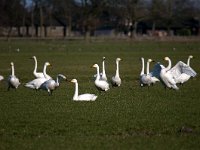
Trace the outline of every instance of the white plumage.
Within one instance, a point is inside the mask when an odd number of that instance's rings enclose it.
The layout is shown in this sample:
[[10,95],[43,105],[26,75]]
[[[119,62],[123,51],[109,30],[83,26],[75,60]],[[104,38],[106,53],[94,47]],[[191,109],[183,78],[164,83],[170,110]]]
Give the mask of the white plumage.
[[15,75],[14,63],[12,61],[11,64],[11,74],[8,78],[8,89],[9,91],[11,87],[12,88],[17,89],[18,87],[21,83],[20,84],[19,80]]
[[47,61],[44,65],[43,69],[43,73],[44,77],[38,78],[35,79],[25,84],[26,85],[24,86],[29,88],[38,90],[42,83],[43,83],[48,80],[49,80],[48,75],[47,77],[46,70],[47,66],[50,66],[50,63],[48,62]]
[[78,95],[78,81],[76,79],[72,79],[71,82],[74,83],[75,83],[75,92],[73,98],[74,101],[95,101],[97,98],[98,97],[94,94],[89,94],[89,93]]
[[4,78],[1,74],[0,77],[0,81],[4,79]]
[[95,86],[96,86],[98,90],[105,91],[109,90],[109,85],[107,81],[103,80],[100,79],[99,68],[98,64],[93,64],[95,65],[91,66],[97,69],[97,76],[95,80]]
[[154,61],[152,59],[148,59],[147,63],[146,74],[144,72],[144,59],[143,57],[141,58],[142,64],[142,69],[140,75],[140,86],[144,86],[146,85],[151,86],[149,85],[154,84],[160,80],[158,79],[154,76],[154,69],[153,71],[149,73],[149,68],[150,62]]
[[119,61],[123,60],[121,58],[117,58],[116,61],[116,72],[115,76],[114,76],[111,78],[111,82],[113,86],[120,86],[121,84],[121,79],[119,75]]
[[192,68],[183,62],[181,61],[179,61],[174,67],[170,69],[170,71],[174,78],[176,82],[176,83],[180,83],[182,84],[189,80],[191,76],[192,77],[195,77],[197,74]]
[[168,61],[168,66],[166,67],[162,66],[164,65],[159,65],[161,66],[160,77],[163,82],[165,85],[165,87],[171,88],[177,90],[179,89],[176,84],[176,82],[174,76],[170,70],[171,68],[171,59],[170,61],[169,57],[165,57],[164,60]]
[[58,74],[56,80],[56,81],[52,79],[47,80],[43,83],[41,85],[39,89],[47,90],[46,91],[50,94],[48,95],[52,95],[53,90],[55,90],[58,86],[59,88],[60,82],[61,77],[62,79],[66,80],[66,77],[64,75],[60,74]]
[[[105,57],[103,57],[102,62],[102,72],[100,74],[100,79],[103,80],[107,81],[107,77],[105,71]],[[97,76],[97,74],[95,74],[94,77],[95,79]]]
[[[36,78],[44,78],[44,76],[43,72],[37,72],[37,68],[38,64],[37,66],[37,60],[36,56],[33,56],[32,59],[34,59],[35,65],[34,69],[33,74]],[[52,79],[51,78],[47,73],[46,76],[48,79]]]

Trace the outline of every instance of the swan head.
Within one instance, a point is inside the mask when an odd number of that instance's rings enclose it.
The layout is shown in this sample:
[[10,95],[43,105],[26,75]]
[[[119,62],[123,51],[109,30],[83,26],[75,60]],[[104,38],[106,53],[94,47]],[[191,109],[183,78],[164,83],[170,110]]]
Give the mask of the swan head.
[[45,64],[46,66],[50,66],[52,65],[48,62],[46,62]]
[[191,55],[189,55],[189,58],[193,58],[193,56]]
[[105,57],[103,57],[103,60],[105,60]]
[[12,62],[9,64],[12,66],[14,66],[14,63]]
[[163,59],[167,61],[171,59],[169,57],[165,57],[165,58]]
[[150,59],[148,59],[148,62],[154,62],[154,60]]
[[118,61],[118,62],[122,60],[121,58],[117,58],[116,61]]
[[91,67],[95,68],[99,67],[98,64],[95,64]]
[[76,83],[77,83],[77,79],[73,79],[69,82]]
[[63,74],[58,74],[59,79],[60,78],[64,78],[62,79],[67,80],[66,76],[62,75]]
[[36,56],[32,56],[31,59],[36,59]]

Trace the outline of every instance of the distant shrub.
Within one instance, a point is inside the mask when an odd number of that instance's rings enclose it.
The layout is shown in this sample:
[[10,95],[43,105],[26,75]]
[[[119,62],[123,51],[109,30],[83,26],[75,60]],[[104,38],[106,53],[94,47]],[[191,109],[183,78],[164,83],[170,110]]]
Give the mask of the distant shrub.
[[178,35],[183,36],[190,36],[191,34],[191,30],[186,28],[184,28],[177,31],[177,33]]

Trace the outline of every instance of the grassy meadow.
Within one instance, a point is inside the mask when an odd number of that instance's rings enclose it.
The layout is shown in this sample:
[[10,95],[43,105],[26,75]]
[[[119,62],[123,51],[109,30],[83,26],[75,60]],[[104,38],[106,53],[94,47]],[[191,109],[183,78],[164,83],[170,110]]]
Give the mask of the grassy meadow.
[[[6,79],[0,82],[0,150],[17,149],[53,149],[129,149],[180,149],[184,150],[189,149],[200,149],[200,80],[198,76],[190,80],[181,87],[179,91],[169,90],[165,90],[161,83],[149,88],[139,86],[139,76],[141,69],[141,64],[140,57],[151,58],[166,65],[168,64],[162,60],[166,56],[170,57],[173,65],[180,60],[186,62],[189,55],[195,56],[191,61],[192,68],[198,73],[200,73],[200,42],[172,42],[150,41],[139,42],[127,41],[95,41],[88,43],[80,41],[46,40],[37,41],[21,40],[12,40],[8,42],[4,41],[0,41],[0,74],[7,78],[10,73],[10,62],[13,61],[15,65],[15,72],[22,84],[16,91],[12,89],[7,91]],[[74,102],[72,99],[74,92],[74,84],[63,81],[58,89],[50,97],[46,91],[35,91],[24,87],[23,84],[34,79],[33,72],[34,64],[33,59],[28,59],[34,55],[38,58],[38,70],[41,72],[45,61],[49,61],[53,66],[47,68],[47,73],[55,78],[58,73],[62,73],[69,79],[77,78],[79,85],[79,93],[93,93],[98,95],[97,101],[91,102]],[[95,68],[90,68],[94,63],[98,63],[101,69],[102,56],[106,56],[106,72],[109,79],[115,74],[115,60],[118,56],[124,60],[120,62],[120,75],[122,79],[122,85],[118,88],[111,88],[107,93],[99,93],[94,84],[93,76],[96,72]],[[153,64],[149,67],[152,68]]]

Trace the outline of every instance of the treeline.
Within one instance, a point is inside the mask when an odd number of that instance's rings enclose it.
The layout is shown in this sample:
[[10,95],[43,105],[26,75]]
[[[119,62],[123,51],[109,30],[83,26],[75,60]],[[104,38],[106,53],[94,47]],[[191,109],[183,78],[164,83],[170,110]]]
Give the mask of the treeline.
[[199,33],[200,19],[200,0],[8,0],[0,0],[0,27],[9,27],[12,31],[12,27],[23,26],[38,26],[42,28],[46,26],[53,26],[56,22],[65,27],[70,37],[70,32],[74,30],[78,30],[86,36],[90,36],[96,29],[103,28],[111,28],[117,31],[122,31],[126,32],[129,31],[132,37],[136,36],[138,32],[146,32],[138,30],[139,26],[143,26],[153,31],[157,29],[165,29],[169,34],[172,29],[175,31],[181,29],[182,33],[185,30],[189,29],[190,32]]

